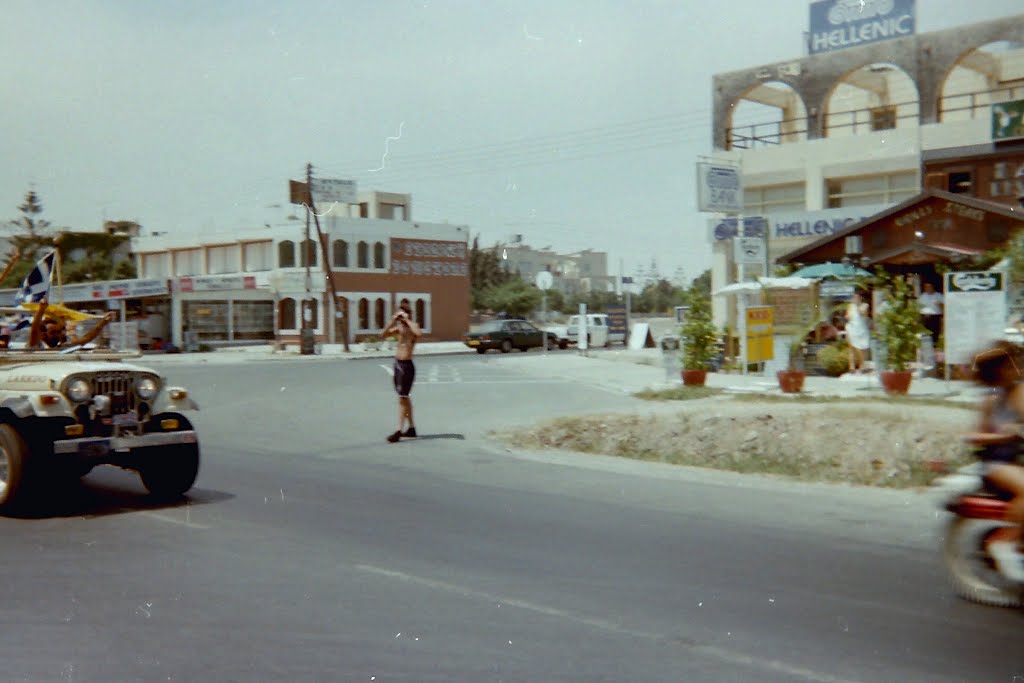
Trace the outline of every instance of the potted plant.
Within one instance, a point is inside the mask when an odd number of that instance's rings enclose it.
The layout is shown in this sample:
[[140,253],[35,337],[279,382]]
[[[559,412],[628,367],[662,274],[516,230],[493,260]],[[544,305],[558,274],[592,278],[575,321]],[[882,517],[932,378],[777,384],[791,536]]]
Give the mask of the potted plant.
[[798,393],[802,391],[806,375],[804,356],[804,338],[797,335],[789,345],[787,369],[777,371],[777,379],[782,393]]
[[689,307],[681,329],[682,361],[682,379],[685,386],[703,386],[706,381],[706,372],[712,368],[712,361],[717,353],[718,335],[712,320],[710,301],[700,293],[690,289],[686,297]]
[[920,310],[910,283],[904,277],[896,277],[885,282],[886,296],[875,316],[875,329],[879,341],[884,348],[886,359],[886,367],[878,373],[884,390],[890,394],[905,394],[909,389],[912,377],[910,365],[916,361],[921,341],[921,337],[926,331],[921,321]]

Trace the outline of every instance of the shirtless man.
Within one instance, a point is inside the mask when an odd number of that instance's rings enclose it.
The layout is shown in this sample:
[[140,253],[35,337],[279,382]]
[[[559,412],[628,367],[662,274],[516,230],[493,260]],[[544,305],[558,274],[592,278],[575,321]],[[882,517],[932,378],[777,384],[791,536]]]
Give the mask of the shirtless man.
[[66,324],[63,320],[49,317],[45,315],[49,303],[45,298],[41,301],[33,320],[29,337],[28,348],[55,348],[84,345],[90,342],[98,336],[114,316],[113,312],[107,313],[91,330],[81,337],[73,336],[69,338]]
[[[399,310],[392,319],[388,327],[383,331],[382,336],[387,337],[397,335],[398,339],[393,372],[393,379],[399,402],[399,411],[398,430],[387,437],[387,441],[393,443],[398,442],[402,437],[413,438],[417,436],[414,424],[411,400],[409,395],[415,378],[415,368],[412,358],[415,344],[422,334],[422,330],[412,318],[409,300],[403,298],[400,303]],[[403,433],[403,427],[407,421],[409,427]]]

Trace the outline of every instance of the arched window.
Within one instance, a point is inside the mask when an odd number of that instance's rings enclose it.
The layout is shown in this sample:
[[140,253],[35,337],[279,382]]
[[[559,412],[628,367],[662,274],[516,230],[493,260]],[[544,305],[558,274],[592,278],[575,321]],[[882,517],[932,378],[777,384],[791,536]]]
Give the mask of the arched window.
[[306,308],[309,312],[310,319],[309,320],[309,327],[314,328],[318,328],[318,308],[316,299],[307,299],[304,303]]
[[287,240],[278,244],[278,267],[283,268],[295,266],[294,242]]
[[425,303],[423,299],[417,299],[415,305],[415,318],[418,325],[422,328],[426,328],[425,313]]
[[307,264],[314,267],[317,265],[317,250],[315,241],[311,239],[303,242],[304,247],[300,256],[300,266],[305,267]]
[[357,246],[357,268],[369,268],[368,245],[366,241],[360,241]]
[[359,329],[369,329],[369,300],[366,298],[360,298],[358,305],[358,321]]
[[385,245],[381,242],[376,242],[374,245],[374,269],[385,269]]
[[348,267],[348,243],[343,240],[335,240],[332,246],[333,256],[332,254],[333,264],[336,267]]
[[377,298],[375,304],[375,327],[383,329],[385,326],[385,300],[382,298]]
[[278,329],[297,329],[296,318],[296,303],[294,299],[288,298],[279,301],[278,320]]

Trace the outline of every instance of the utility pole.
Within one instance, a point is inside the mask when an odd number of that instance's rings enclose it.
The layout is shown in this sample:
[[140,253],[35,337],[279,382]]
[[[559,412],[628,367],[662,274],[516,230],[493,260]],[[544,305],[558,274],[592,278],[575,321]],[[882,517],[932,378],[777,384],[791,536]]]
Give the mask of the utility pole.
[[[347,298],[339,300],[329,260],[329,247],[326,236],[321,229],[312,190],[312,163],[307,165],[307,186],[309,190],[309,205],[307,209],[307,244],[309,237],[308,231],[309,223],[309,214],[312,214],[321,250],[323,269],[334,305],[343,307],[341,312],[342,328],[342,340],[344,351],[349,353]],[[309,286],[309,254],[307,254],[307,289]]]
[[[308,205],[306,209],[304,238],[300,252],[305,265],[305,293],[301,308],[302,322],[300,332],[300,355],[310,355],[314,353],[313,335],[314,331],[310,328],[311,310],[309,309],[311,297],[311,270],[308,245],[310,240],[310,217],[311,209]],[[312,166],[308,163],[307,170],[306,187],[309,201],[312,206],[312,197],[311,174]]]

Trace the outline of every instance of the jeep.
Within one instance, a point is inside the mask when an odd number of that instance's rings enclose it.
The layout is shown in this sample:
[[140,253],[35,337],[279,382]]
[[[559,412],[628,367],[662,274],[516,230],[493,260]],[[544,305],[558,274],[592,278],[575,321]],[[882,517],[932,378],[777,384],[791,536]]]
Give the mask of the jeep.
[[185,389],[169,385],[159,372],[126,362],[138,353],[95,351],[13,350],[0,350],[0,512],[16,511],[60,480],[83,477],[98,465],[114,465],[137,472],[147,490],[156,497],[178,497],[190,489],[198,475],[200,454],[197,434],[183,413],[199,409]]

